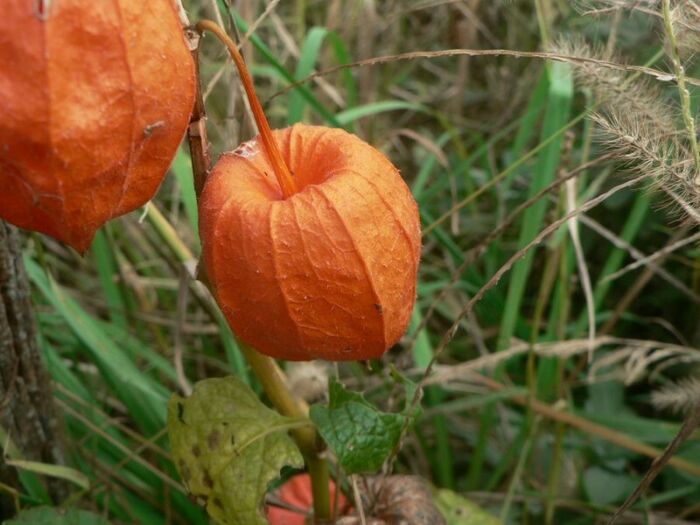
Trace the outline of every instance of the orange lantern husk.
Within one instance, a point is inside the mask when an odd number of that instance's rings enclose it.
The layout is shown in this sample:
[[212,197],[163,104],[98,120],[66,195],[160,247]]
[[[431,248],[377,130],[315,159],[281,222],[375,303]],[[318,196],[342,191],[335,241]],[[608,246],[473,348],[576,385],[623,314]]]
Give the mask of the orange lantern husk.
[[0,217],[22,228],[43,232],[67,243],[82,252],[88,247],[97,229],[108,220],[135,209],[151,199],[161,183],[187,127],[195,96],[195,67],[172,0],[115,0],[108,2],[85,0],[38,1],[34,0],[6,0],[0,20],[0,172]]
[[[277,492],[278,499],[293,509],[289,509],[270,505],[267,509],[267,518],[271,525],[303,525],[307,523],[306,516],[311,510],[313,499],[310,475],[305,473],[296,475],[284,483]],[[350,510],[347,498],[341,492],[336,494],[336,486],[334,481],[330,480],[329,489],[334,506],[337,504],[337,514],[342,515]]]
[[399,340],[408,325],[415,300],[417,273],[421,244],[420,224],[417,205],[398,171],[383,154],[354,135],[339,129],[302,125],[271,132],[295,183],[298,191],[285,199],[266,152],[255,139],[222,157],[209,175],[200,199],[200,230],[203,246],[203,262],[217,300],[234,331],[245,342],[266,355],[289,360],[363,360],[378,357]]

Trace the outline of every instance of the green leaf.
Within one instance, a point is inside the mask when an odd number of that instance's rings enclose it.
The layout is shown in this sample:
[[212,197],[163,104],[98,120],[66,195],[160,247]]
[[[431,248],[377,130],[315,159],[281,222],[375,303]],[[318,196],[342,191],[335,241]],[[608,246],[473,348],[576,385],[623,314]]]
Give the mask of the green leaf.
[[109,522],[99,515],[87,511],[71,508],[38,507],[23,511],[12,520],[3,521],[3,525],[109,525]]
[[402,430],[406,424],[415,420],[418,410],[411,410],[411,404],[416,386],[405,380],[407,407],[402,413],[383,413],[358,394],[347,390],[335,380],[331,380],[329,387],[329,405],[312,405],[310,412],[311,419],[317,425],[319,433],[333,450],[343,468],[349,474],[373,472],[379,469],[398,443]]
[[121,327],[125,328],[127,324],[125,313],[127,309],[125,301],[121,291],[114,277],[118,272],[115,262],[113,251],[113,245],[108,238],[107,233],[109,227],[106,224],[105,227],[97,231],[90,250],[94,261],[94,265],[98,273],[104,296],[109,308],[109,315],[112,322]]
[[502,525],[501,521],[484,510],[476,504],[465,498],[450,490],[443,489],[435,491],[435,496],[434,500],[436,505],[445,518],[447,525]]
[[308,420],[296,420],[284,417],[262,404],[251,389],[235,377],[202,380],[195,385],[192,395],[186,399],[174,394],[171,398],[168,411],[168,428],[174,461],[189,492],[205,505],[211,517],[219,523],[231,525],[265,525],[267,521],[261,512],[262,502],[270,482],[278,477],[280,469],[286,465],[297,467],[303,466],[303,457],[286,431],[308,423]]

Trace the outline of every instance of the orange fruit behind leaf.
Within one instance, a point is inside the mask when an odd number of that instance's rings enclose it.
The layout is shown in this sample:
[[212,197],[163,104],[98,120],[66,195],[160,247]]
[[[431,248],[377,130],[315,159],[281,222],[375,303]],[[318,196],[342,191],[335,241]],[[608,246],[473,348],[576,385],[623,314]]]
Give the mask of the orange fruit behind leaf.
[[209,175],[200,199],[200,230],[203,246],[203,261],[214,295],[237,336],[264,354],[288,360],[363,360],[378,357],[399,340],[407,327],[415,300],[417,272],[421,245],[420,223],[417,205],[398,171],[383,154],[359,138],[340,129],[297,125],[273,132],[274,139],[295,180],[297,192],[285,199],[265,151],[256,140],[245,143],[233,152],[223,155]]
[[[271,525],[306,525],[306,515],[312,512],[313,500],[311,482],[309,474],[300,474],[289,479],[279,490],[277,494],[278,499],[296,509],[299,509],[306,512],[306,514],[272,505],[268,506],[267,513],[267,517]],[[341,513],[346,511],[348,506],[348,501],[342,493],[338,493],[337,498],[338,509]],[[332,505],[336,500],[336,488],[335,484],[331,479],[330,484],[330,494]]]
[[22,228],[43,232],[69,244],[81,252],[88,247],[97,229],[106,221],[137,208],[151,199],[162,181],[186,129],[194,102],[195,86],[194,64],[172,0],[59,0],[5,0],[0,19],[0,193],[0,217]]

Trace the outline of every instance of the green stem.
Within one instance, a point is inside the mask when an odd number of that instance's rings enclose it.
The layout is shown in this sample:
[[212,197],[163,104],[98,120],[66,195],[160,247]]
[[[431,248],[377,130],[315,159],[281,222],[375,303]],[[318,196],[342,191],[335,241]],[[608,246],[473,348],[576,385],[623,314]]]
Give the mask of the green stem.
[[[282,371],[273,359],[258,352],[249,346],[241,344],[242,351],[256,376],[260,381],[266,394],[272,403],[279,412],[289,417],[308,417],[308,407],[305,402],[295,398],[288,388]],[[314,509],[314,517],[316,521],[324,521],[330,519],[331,515],[330,494],[329,486],[330,478],[327,462],[319,457],[319,440],[315,427],[302,427],[290,431],[305,458],[311,479]]]
[[685,127],[687,131],[696,170],[695,184],[700,186],[700,150],[697,140],[695,121],[692,114],[691,105],[690,94],[686,84],[686,79],[684,67],[682,65],[677,41],[673,27],[670,0],[662,0],[662,12],[665,30],[669,41],[670,49],[669,54],[673,64],[674,70],[676,76]]
[[[295,398],[288,388],[283,373],[272,358],[261,354],[245,344],[241,344],[241,349],[253,371],[260,381],[268,397],[277,410],[288,417],[301,418],[308,417],[308,407],[305,402]],[[291,433],[305,458],[311,479],[314,508],[314,516],[317,521],[330,520],[331,514],[330,493],[329,486],[330,478],[327,462],[319,457],[319,439],[315,428],[307,426],[291,430]]]
[[548,52],[551,48],[550,27],[549,15],[550,11],[549,6],[545,6],[542,0],[536,0],[535,3],[536,12],[541,39],[544,50]]
[[312,493],[314,509],[314,521],[317,523],[323,523],[330,522],[332,518],[330,488],[329,490],[330,477],[329,473],[328,462],[315,454],[313,455],[306,456],[306,462],[311,480],[312,484]]
[[561,463],[563,455],[563,443],[566,432],[566,427],[562,422],[557,422],[555,429],[555,439],[552,456],[552,465],[548,476],[545,511],[545,525],[552,525],[554,522],[554,513],[556,509],[556,499],[558,491],[561,469]]

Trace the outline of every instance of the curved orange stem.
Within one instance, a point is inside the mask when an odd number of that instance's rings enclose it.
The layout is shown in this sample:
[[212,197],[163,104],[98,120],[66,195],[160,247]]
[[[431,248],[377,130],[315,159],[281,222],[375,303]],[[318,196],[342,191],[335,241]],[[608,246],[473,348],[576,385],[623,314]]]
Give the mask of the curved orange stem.
[[273,138],[272,132],[254,88],[252,80],[244,60],[237,46],[219,25],[209,20],[203,20],[197,23],[196,27],[199,32],[209,31],[217,36],[221,42],[225,44],[237,68],[253,113],[263,145],[272,165],[276,177],[285,198],[289,198],[297,192],[296,183]]

